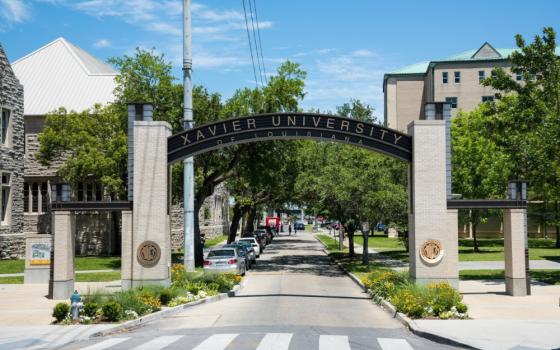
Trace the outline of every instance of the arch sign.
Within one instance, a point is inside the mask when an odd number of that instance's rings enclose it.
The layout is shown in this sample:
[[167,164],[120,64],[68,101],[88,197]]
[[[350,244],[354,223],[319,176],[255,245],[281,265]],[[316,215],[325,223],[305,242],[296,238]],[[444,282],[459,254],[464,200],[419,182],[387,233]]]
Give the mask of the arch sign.
[[273,113],[256,115],[241,118],[224,120],[219,122],[203,125],[174,135],[168,138],[168,162],[172,163],[188,157],[235,144],[269,140],[308,139],[348,143],[374,150],[409,162],[412,160],[412,137],[399,132],[379,125],[343,117],[328,115],[308,113]]

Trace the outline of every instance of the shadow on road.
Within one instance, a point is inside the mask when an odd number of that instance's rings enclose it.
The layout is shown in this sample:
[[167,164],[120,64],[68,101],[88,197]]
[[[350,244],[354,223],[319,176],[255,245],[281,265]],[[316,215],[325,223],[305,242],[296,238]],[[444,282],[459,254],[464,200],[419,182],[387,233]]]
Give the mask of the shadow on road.
[[344,296],[322,295],[295,294],[252,294],[248,295],[237,295],[233,298],[246,298],[269,297],[286,297],[309,298],[317,298],[338,299],[352,299],[365,300],[369,301],[372,299],[368,297],[358,297]]

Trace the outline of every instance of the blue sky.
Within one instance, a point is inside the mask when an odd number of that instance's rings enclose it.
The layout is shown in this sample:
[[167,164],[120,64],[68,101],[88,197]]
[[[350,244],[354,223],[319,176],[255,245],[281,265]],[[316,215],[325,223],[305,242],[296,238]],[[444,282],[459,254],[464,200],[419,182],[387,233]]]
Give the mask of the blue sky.
[[[352,98],[358,98],[374,106],[379,117],[383,112],[382,78],[384,73],[416,62],[444,57],[478,47],[486,41],[497,47],[515,47],[514,36],[517,32],[529,38],[540,32],[545,25],[560,30],[560,1],[478,1],[417,1],[395,0],[387,1],[345,0],[255,0],[258,10],[265,67],[268,73],[273,72],[280,63],[288,59],[301,63],[308,74],[306,85],[307,94],[303,107],[330,110]],[[176,77],[181,78],[182,39],[181,0],[0,0],[0,39],[11,62],[61,36],[102,59],[132,53],[135,47],[155,48],[173,62]],[[193,2],[193,81],[228,98],[238,87],[255,86],[241,0],[207,0]]]

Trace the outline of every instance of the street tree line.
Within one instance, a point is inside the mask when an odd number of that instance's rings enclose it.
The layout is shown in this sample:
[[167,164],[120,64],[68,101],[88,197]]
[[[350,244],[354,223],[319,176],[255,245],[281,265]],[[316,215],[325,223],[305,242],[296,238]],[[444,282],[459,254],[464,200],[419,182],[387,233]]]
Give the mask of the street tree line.
[[[341,222],[350,240],[350,253],[354,255],[353,234],[368,222],[371,229],[380,221],[397,229],[405,238],[407,231],[407,163],[354,146],[329,142],[299,141],[265,141],[249,144],[235,145],[199,155],[195,158],[195,236],[197,264],[202,262],[198,214],[205,200],[219,184],[225,183],[234,200],[228,240],[235,240],[242,217],[244,225],[241,233],[253,231],[258,211],[264,208],[281,208],[288,204],[297,204]],[[521,84],[501,69],[483,82],[499,91],[495,103],[485,103],[470,113],[461,112],[452,122],[453,172],[453,190],[467,198],[504,198],[507,181],[513,177],[528,179],[531,184],[530,198],[541,200],[553,211],[542,220],[556,225],[557,239],[560,247],[559,216],[560,136],[560,62],[554,52],[556,43],[554,30],[548,28],[532,43],[527,45],[519,35],[517,39],[519,50],[511,55],[513,73],[519,73],[525,78]],[[133,54],[109,60],[120,71],[116,79],[115,102],[106,106],[93,106],[90,110],[78,113],[62,108],[47,115],[44,131],[39,135],[40,147],[37,157],[45,165],[61,158],[65,160],[58,174],[73,186],[84,181],[95,181],[102,184],[111,199],[125,199],[127,169],[127,103],[139,101],[154,103],[154,119],[170,122],[174,133],[182,130],[182,87],[172,75],[171,63],[153,51],[139,49]],[[302,111],[306,73],[297,63],[285,61],[265,85],[257,88],[240,88],[228,99],[201,86],[194,86],[193,101],[195,125],[259,113]],[[334,114],[378,124],[372,107],[359,100],[352,100],[336,108]],[[182,203],[182,163],[172,167],[172,199],[174,203]],[[462,220],[472,223],[474,229],[492,213],[482,211],[461,212]],[[366,233],[363,258],[367,262],[367,237]]]

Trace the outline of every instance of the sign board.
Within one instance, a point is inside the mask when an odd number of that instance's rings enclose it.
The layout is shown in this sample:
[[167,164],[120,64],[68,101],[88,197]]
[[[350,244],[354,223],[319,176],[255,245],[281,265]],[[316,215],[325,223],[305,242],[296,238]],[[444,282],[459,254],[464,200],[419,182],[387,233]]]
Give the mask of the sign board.
[[322,223],[324,221],[324,217],[323,216],[319,216],[318,215],[317,220]]
[[144,267],[151,267],[155,266],[159,262],[161,255],[161,249],[157,243],[152,241],[147,240],[140,244],[137,250],[137,259],[140,265]]
[[29,257],[30,265],[50,265],[51,247],[51,243],[32,243],[31,248],[29,253]]

